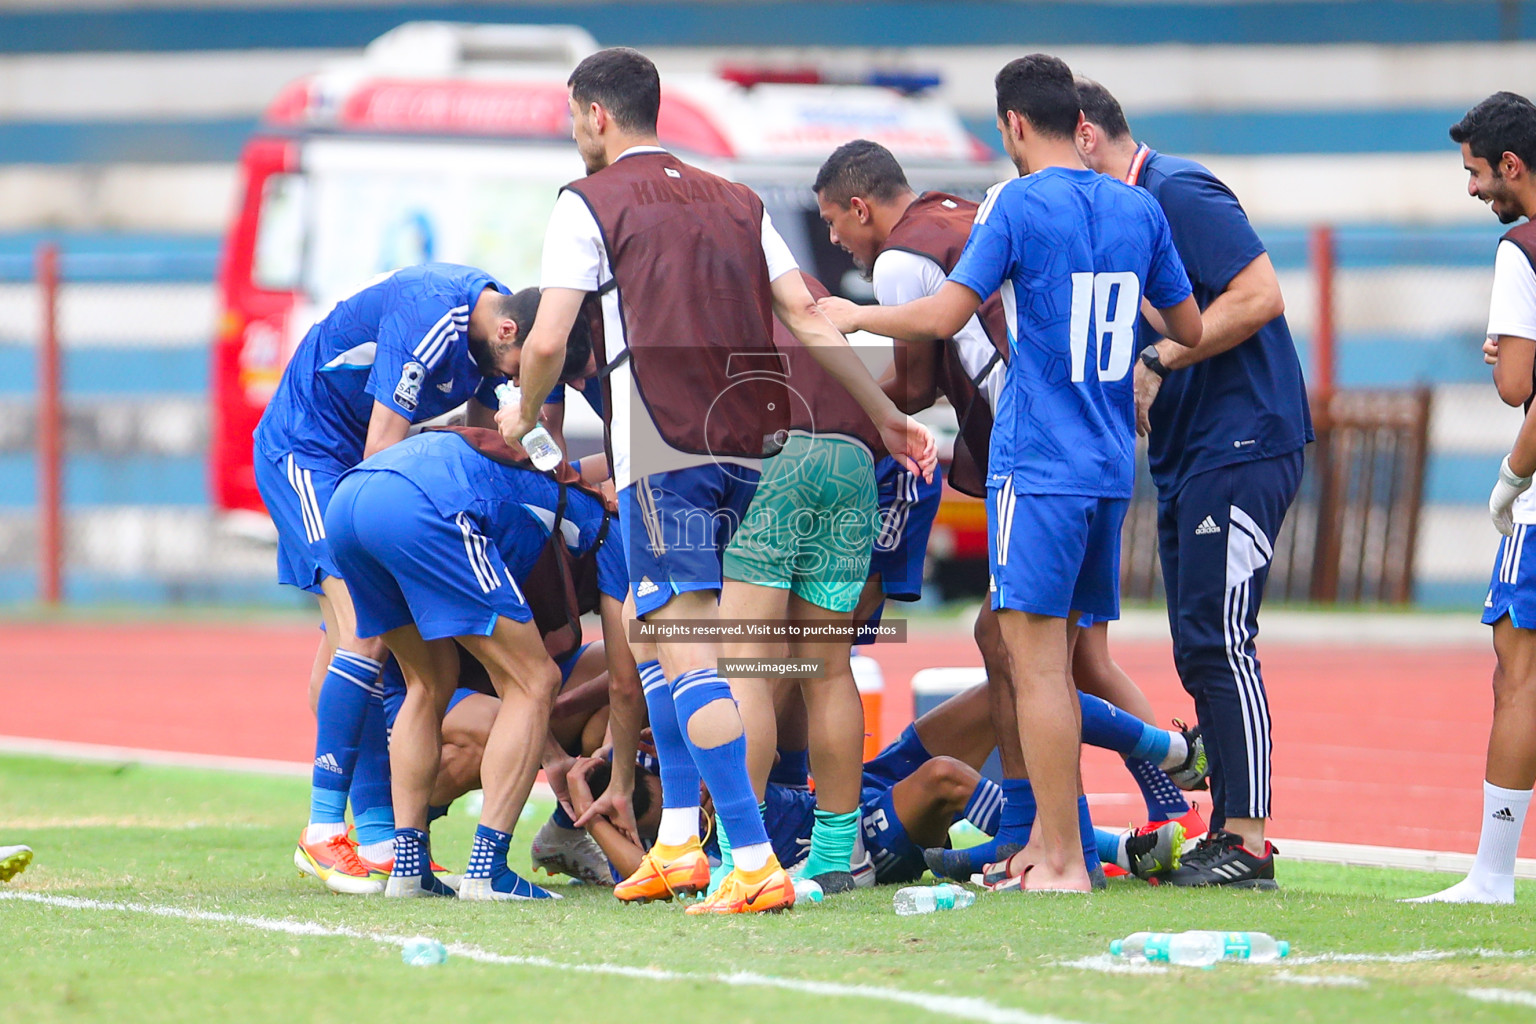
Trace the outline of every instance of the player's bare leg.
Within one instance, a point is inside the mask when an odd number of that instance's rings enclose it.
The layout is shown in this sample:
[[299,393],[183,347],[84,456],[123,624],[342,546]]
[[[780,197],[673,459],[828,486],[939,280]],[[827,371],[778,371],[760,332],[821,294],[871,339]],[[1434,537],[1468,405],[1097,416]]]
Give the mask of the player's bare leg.
[[385,634],[385,642],[398,661],[406,684],[406,695],[391,731],[391,785],[397,827],[426,830],[429,804],[436,780],[441,753],[441,722],[458,677],[458,651],[451,639],[424,641],[413,623]]
[[1009,659],[1016,698],[1016,715],[1020,725],[1020,746],[1031,773],[1037,808],[1036,822],[1028,845],[1010,860],[1007,874],[1025,877],[1021,887],[1026,890],[1061,890],[1089,892],[1091,885],[1083,857],[1078,820],[1080,726],[1079,707],[1070,677],[1070,638],[1066,619],[1005,609],[997,614]]
[[1016,714],[1017,700],[1012,681],[1012,669],[996,611],[985,602],[979,611],[972,631],[987,673],[989,705],[1002,769],[1005,778],[1027,778],[1027,771],[1020,745]]
[[[819,881],[828,892],[852,890],[851,858],[858,834],[858,814],[863,774],[862,759],[865,727],[862,703],[851,666],[851,643],[847,638],[824,642],[794,641],[791,646],[793,657],[822,660],[826,672],[821,678],[802,678],[800,687],[806,710],[808,748],[816,784],[816,820],[810,853],[800,872],[802,876]],[[835,613],[792,594],[790,601],[791,620],[802,623],[826,622],[851,628],[853,612]]]
[[520,814],[538,771],[551,706],[560,682],[559,670],[549,658],[537,629],[531,622],[518,622],[500,616],[490,637],[458,637],[463,646],[485,666],[501,701],[487,741],[481,771],[485,795],[481,824],[510,834]]
[[1155,722],[1155,713],[1151,703],[1142,690],[1112,658],[1108,643],[1109,621],[1097,622],[1080,631],[1073,652],[1073,680],[1078,690],[1099,697],[1145,722]]
[[946,841],[949,829],[956,817],[964,812],[982,778],[975,768],[952,757],[937,755],[892,787],[892,804],[902,825],[912,842],[922,847],[939,847]]

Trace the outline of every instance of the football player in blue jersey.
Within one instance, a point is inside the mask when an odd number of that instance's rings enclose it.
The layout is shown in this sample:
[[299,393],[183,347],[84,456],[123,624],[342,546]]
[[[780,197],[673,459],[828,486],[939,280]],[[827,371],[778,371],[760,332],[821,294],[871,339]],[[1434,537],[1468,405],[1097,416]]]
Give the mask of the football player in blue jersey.
[[[548,654],[535,615],[550,590],[564,591],[553,604],[560,627],[568,624],[570,579],[597,589],[613,679],[615,755],[632,765],[639,728],[640,682],[623,640],[622,603],[628,584],[621,547],[607,542],[613,517],[602,501],[580,487],[568,465],[560,476],[537,472],[521,450],[507,447],[493,430],[430,431],[388,448],[350,471],[339,483],[326,517],[333,552],[351,589],[359,636],[383,638],[405,677],[406,691],[391,732],[390,759],[396,825],[393,863],[386,896],[447,895],[429,868],[426,834],[429,804],[439,768],[442,716],[459,680],[455,640],[484,666],[501,701],[486,741],[481,767],[485,801],[459,899],[495,901],[545,899],[553,895],[515,874],[506,863],[511,834],[541,763],[564,766],[566,755],[548,734],[551,707],[561,676]],[[614,781],[627,795],[631,779],[622,776]],[[532,603],[524,594],[524,583],[535,589]]]
[[[485,749],[500,706],[492,680],[482,664],[460,646],[458,680],[443,717],[441,756],[427,811],[429,823],[443,816],[458,797],[482,787],[481,770]],[[590,756],[609,746],[610,679],[604,642],[583,644],[570,654],[555,660],[563,681],[552,707],[549,724],[550,737],[571,759],[566,764],[552,763],[546,767],[557,784],[576,757]],[[591,884],[612,884],[606,862],[589,835],[577,826],[567,807],[560,803],[532,841],[530,853],[533,866],[554,874],[566,874]],[[390,656],[381,676],[386,723],[392,728],[405,699],[407,686],[398,662]],[[614,814],[623,827],[634,833],[633,807]],[[458,880],[435,869],[440,880],[457,889]],[[532,602],[541,597],[524,591]],[[595,800],[589,797],[582,810]]]
[[1038,805],[1037,824],[1025,849],[987,872],[1001,888],[1086,891],[1091,887],[1079,838],[1079,719],[1070,673],[1071,633],[1077,612],[1108,620],[1119,617],[1119,532],[1133,487],[1135,406],[1130,370],[1135,358],[1135,327],[1143,297],[1160,312],[1171,340],[1190,346],[1200,341],[1201,321],[1163,213],[1146,194],[1084,167],[1073,140],[1081,117],[1073,73],[1060,59],[1037,53],[1008,63],[996,77],[998,127],[1021,177],[992,187],[980,208],[962,259],[937,294],[894,307],[859,307],[830,302],[823,305],[838,327],[919,341],[952,336],[976,311],[985,297],[1001,289],[1008,316],[1011,356],[994,418],[988,481],[992,601],[1009,655],[1021,743]]
[[[329,549],[323,518],[340,474],[405,437],[412,424],[434,418],[467,402],[470,424],[493,424],[494,386],[518,371],[521,342],[536,313],[539,293],[533,288],[513,295],[483,270],[448,264],[425,264],[388,273],[340,302],[308,332],[296,350],[254,434],[256,483],[278,532],[278,580],[317,596],[326,628],[313,674],[319,690],[311,696],[318,722],[310,817],[294,855],[295,865],[342,893],[382,892],[394,839],[378,680],[384,649],[380,642],[356,637],[353,604]],[[344,820],[349,790],[361,848],[351,843]],[[585,334],[571,347],[571,361],[585,363],[591,343]]]
[[1162,207],[1203,316],[1204,335],[1193,349],[1164,341],[1146,319],[1137,325],[1140,359],[1134,368],[1139,430],[1148,436],[1148,461],[1158,495],[1158,539],[1176,667],[1195,704],[1212,762],[1212,831],[1171,880],[1172,884],[1275,888],[1273,851],[1264,834],[1270,811],[1270,712],[1255,644],[1259,611],[1277,536],[1301,481],[1305,446],[1313,437],[1306,387],[1287,322],[1279,282],[1267,252],[1234,194],[1202,165],[1137,145],[1116,98],[1096,82],[1078,80],[1083,117],[1076,138],[1088,166],[1146,191]]

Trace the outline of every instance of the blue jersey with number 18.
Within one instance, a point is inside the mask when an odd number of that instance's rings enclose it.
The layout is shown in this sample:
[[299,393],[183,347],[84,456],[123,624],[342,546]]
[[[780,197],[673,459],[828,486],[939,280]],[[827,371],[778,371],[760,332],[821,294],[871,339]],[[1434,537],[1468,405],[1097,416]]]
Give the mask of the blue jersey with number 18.
[[1176,305],[1192,292],[1161,207],[1144,191],[1092,171],[1052,167],[993,186],[979,209],[966,247],[949,279],[984,297],[1000,290],[1006,311],[1011,356],[996,410],[989,457],[989,484],[1011,477],[1014,493],[1129,498],[1133,487],[1135,432],[1131,369],[1137,354],[1136,327],[1143,295],[1158,309]]

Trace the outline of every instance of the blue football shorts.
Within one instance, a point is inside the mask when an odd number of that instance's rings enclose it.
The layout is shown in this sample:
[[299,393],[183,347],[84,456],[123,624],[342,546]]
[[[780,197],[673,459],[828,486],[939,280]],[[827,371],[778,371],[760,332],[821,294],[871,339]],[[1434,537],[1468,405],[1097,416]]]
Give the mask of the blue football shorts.
[[1096,622],[1119,618],[1120,536],[1129,499],[1065,495],[1016,494],[1008,477],[988,488],[988,506],[991,607],[1066,618],[1074,611],[1089,614]]
[[263,453],[258,444],[254,454],[254,473],[258,490],[278,533],[278,582],[321,595],[320,580],[325,576],[341,578],[341,573],[331,553],[324,522],[324,515],[344,468],[332,463],[289,453],[275,459]]

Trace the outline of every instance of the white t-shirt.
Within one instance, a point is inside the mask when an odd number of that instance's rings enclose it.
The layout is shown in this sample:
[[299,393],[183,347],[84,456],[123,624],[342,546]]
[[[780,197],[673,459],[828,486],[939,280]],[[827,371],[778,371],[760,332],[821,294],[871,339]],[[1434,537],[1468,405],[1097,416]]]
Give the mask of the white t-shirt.
[[[1487,333],[1488,337],[1509,336],[1536,340],[1536,272],[1522,250],[1514,242],[1504,241],[1497,248]],[[1521,524],[1536,525],[1536,487],[1532,487],[1517,498],[1513,508],[1514,521]]]
[[[726,459],[681,452],[668,445],[655,427],[635,386],[629,361],[613,372],[610,383],[615,404],[610,417],[614,460],[613,475],[616,488],[621,490],[642,476],[726,460],[755,467],[760,460]],[[548,223],[542,254],[540,290],[554,287],[593,292],[609,281],[613,275],[600,228],[585,201],[573,191],[561,192]],[[798,269],[798,263],[764,211],[761,238],[770,281]],[[622,324],[620,290],[616,287],[602,296],[605,342],[610,361],[627,346]],[[619,160],[635,154],[666,152],[658,147],[634,147],[619,156]]]
[[[872,283],[877,301],[883,306],[893,306],[936,294],[947,278],[940,265],[932,259],[909,251],[892,249],[880,253],[875,262],[872,273]],[[974,380],[996,354],[996,348],[988,337],[977,315],[973,315],[955,336],[959,358],[968,375]],[[980,388],[995,413],[1000,387],[1006,369],[1000,359],[981,383]]]

